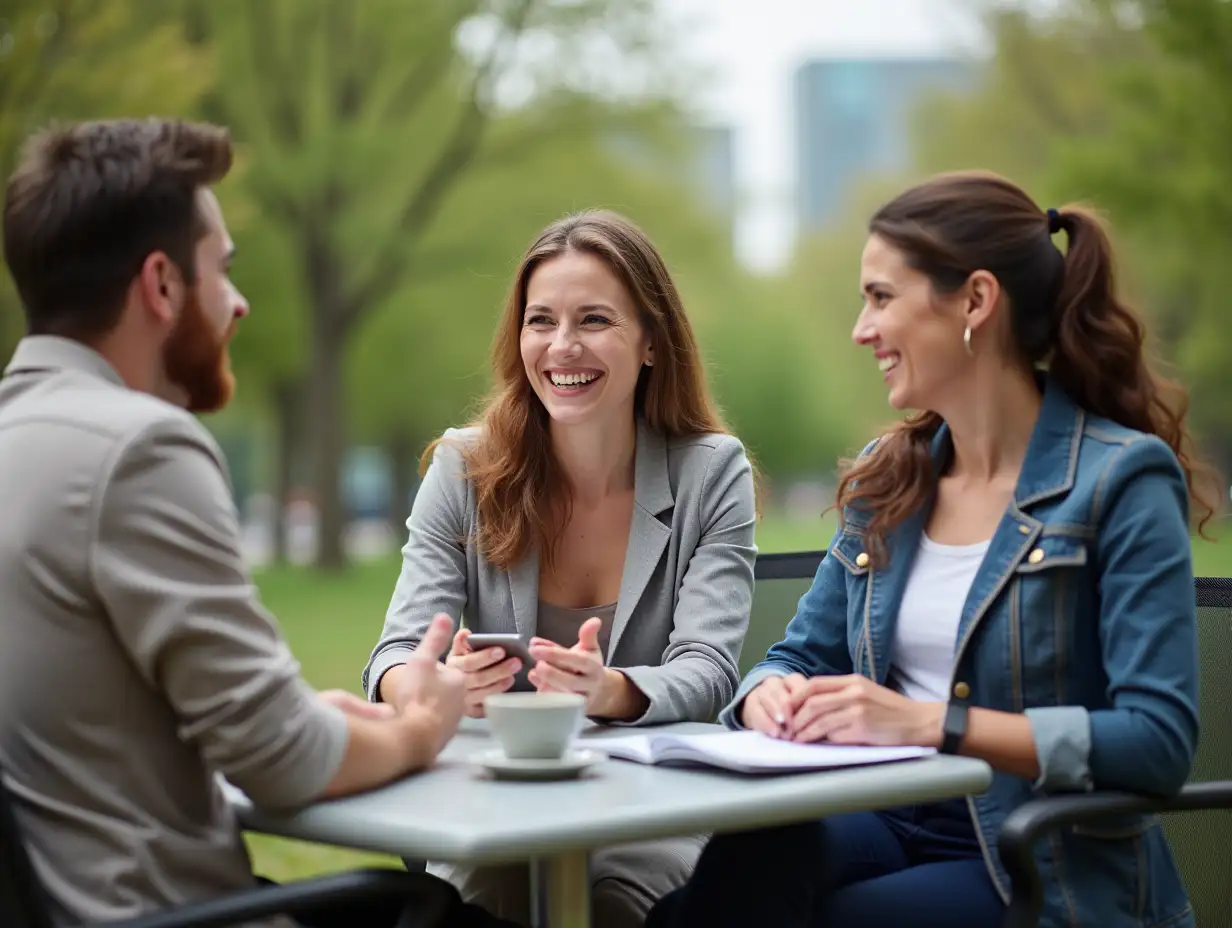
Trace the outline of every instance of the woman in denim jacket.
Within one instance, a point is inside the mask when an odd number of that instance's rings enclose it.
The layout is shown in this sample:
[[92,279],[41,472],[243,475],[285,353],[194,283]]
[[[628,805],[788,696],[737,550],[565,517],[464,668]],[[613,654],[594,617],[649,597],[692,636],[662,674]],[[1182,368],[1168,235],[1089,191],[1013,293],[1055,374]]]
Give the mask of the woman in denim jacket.
[[[1200,466],[1187,450],[1183,391],[1153,375],[1143,354],[1143,322],[1114,295],[1110,244],[1097,219],[1079,207],[1041,211],[1020,188],[990,174],[943,174],[902,194],[875,214],[861,262],[863,303],[852,337],[878,360],[893,408],[918,410],[869,447],[845,472],[839,486],[840,528],[784,636],[745,680],[722,720],[788,740],[883,745],[929,745],[985,760],[996,770],[992,787],[980,796],[714,837],[687,886],[659,902],[647,926],[814,925],[829,928],[986,928],[1000,924],[1010,885],[993,849],[1006,815],[1037,794],[1105,789],[1174,794],[1187,779],[1198,740],[1196,623],[1188,517],[1195,481]],[[1042,926],[1189,926],[1194,918],[1167,842],[1154,816],[1128,816],[1103,828],[1072,828],[1037,848],[1047,891]],[[1063,256],[1052,237],[1063,231],[1069,243]]]

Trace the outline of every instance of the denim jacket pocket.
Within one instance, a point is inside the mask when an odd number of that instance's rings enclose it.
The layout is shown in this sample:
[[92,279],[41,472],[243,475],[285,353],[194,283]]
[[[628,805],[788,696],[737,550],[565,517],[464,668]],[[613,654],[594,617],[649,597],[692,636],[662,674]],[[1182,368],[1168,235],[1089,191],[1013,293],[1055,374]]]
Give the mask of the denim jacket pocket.
[[1069,692],[1068,676],[1073,666],[1073,625],[1088,561],[1088,549],[1084,539],[1073,535],[1049,535],[1045,534],[1017,567],[1009,587],[1010,663],[1015,712],[1026,706],[1064,705],[1073,694]]
[[1086,565],[1088,556],[1086,540],[1079,536],[1058,534],[1054,535],[1044,534],[1038,541],[1036,545],[1016,569],[1017,574],[1032,574],[1063,567],[1080,567]]

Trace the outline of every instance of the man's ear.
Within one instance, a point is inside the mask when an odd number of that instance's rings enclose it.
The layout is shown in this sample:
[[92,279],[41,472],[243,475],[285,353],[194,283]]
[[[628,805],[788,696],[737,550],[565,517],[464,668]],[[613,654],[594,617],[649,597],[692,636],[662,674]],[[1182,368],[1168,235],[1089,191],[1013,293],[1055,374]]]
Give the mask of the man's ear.
[[137,285],[142,304],[160,323],[169,326],[174,323],[185,296],[185,285],[180,270],[164,252],[156,251],[149,254],[143,262],[138,274]]

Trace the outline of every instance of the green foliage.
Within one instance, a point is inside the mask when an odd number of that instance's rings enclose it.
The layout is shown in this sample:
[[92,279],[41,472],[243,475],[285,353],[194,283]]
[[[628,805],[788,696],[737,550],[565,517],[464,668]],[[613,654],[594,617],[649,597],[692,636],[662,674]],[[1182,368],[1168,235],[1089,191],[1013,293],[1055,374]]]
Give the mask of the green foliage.
[[[35,0],[6,0],[0,22],[0,177],[9,178],[24,140],[53,121],[126,116],[191,116],[214,78],[213,59],[208,49],[193,48],[185,41],[179,22],[165,4],[149,0],[63,0],[54,4]],[[8,354],[25,328],[10,276],[0,272],[0,352]]]
[[1145,244],[1151,260],[1138,276],[1170,353],[1192,392],[1194,422],[1225,464],[1232,460],[1232,372],[1222,331],[1229,320],[1227,293],[1232,284],[1232,268],[1225,258],[1232,246],[1232,109],[1227,105],[1232,89],[1232,6],[1222,0],[1148,0],[1125,4],[1100,4],[1106,29],[1118,28],[1149,44],[1150,53],[1110,72],[1107,132],[1083,148],[1070,151],[1062,176],[1093,191],[1122,226]]

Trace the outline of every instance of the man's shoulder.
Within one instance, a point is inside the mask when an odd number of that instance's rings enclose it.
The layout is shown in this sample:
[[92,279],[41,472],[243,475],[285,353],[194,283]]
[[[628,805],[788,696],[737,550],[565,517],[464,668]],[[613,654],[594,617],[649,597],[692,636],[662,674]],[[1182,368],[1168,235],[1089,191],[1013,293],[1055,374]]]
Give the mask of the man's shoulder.
[[28,402],[14,404],[11,410],[15,417],[26,418],[30,424],[41,423],[74,432],[95,434],[115,450],[150,439],[171,438],[202,445],[213,456],[218,456],[218,447],[210,432],[189,412],[150,394],[124,387],[100,382],[95,378],[64,370],[48,380],[44,390],[35,392],[27,397]]
[[64,370],[26,382],[7,378],[0,386],[0,445],[11,444],[50,455],[60,446],[82,467],[113,462],[133,446],[167,441],[193,446],[222,464],[221,452],[211,434],[192,414],[157,397],[122,386],[112,384],[80,371]]

